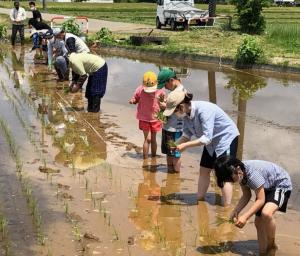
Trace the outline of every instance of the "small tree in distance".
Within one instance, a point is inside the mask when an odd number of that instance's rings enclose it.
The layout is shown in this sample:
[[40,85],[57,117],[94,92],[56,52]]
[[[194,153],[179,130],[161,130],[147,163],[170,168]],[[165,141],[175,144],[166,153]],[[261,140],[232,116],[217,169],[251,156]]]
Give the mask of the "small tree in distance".
[[251,34],[260,34],[264,31],[266,24],[265,25],[265,20],[262,14],[262,11],[263,7],[267,7],[269,4],[268,0],[232,0],[232,3],[236,6],[238,17],[238,23],[240,26],[241,32]]

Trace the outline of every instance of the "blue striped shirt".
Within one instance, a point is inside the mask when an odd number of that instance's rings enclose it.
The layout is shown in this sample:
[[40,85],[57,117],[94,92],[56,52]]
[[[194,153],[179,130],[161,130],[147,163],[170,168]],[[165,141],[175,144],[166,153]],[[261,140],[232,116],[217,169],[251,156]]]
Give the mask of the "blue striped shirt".
[[245,177],[242,182],[242,185],[247,185],[250,189],[255,190],[262,186],[266,189],[273,189],[278,188],[288,190],[292,190],[292,185],[290,177],[288,173],[281,167],[273,163],[265,161],[259,160],[248,160],[243,162],[245,166]]
[[207,150],[212,157],[215,152],[218,157],[219,156],[230,148],[231,142],[240,134],[235,124],[227,114],[219,107],[215,104],[209,102],[203,101],[191,101],[191,113],[189,117],[187,115],[184,119],[184,123],[183,136],[189,139],[193,136],[197,137],[201,143],[205,145]]

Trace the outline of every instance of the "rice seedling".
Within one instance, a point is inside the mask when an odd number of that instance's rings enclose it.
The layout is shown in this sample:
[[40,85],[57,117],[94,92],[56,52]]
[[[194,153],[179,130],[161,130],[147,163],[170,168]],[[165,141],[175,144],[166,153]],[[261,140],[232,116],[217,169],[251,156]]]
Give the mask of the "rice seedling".
[[88,178],[85,178],[85,189],[88,190]]
[[73,227],[73,231],[72,231],[74,236],[75,236],[76,241],[80,241],[82,236],[79,226],[75,224]]
[[7,227],[8,223],[6,219],[3,215],[0,215],[0,231],[2,235],[2,240],[5,240],[7,237],[8,232],[7,231]]
[[113,240],[115,241],[119,240],[119,235],[115,227],[113,227]]
[[65,201],[64,204],[64,211],[67,216],[69,213],[69,207],[68,202]]

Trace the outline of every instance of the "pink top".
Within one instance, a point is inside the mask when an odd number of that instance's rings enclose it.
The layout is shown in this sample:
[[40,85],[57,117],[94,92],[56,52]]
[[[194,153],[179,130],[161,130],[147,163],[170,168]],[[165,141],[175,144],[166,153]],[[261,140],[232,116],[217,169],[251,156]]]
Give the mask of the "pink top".
[[133,97],[136,101],[138,104],[136,116],[138,120],[150,122],[154,122],[157,121],[156,115],[160,110],[158,102],[158,98],[162,95],[166,96],[164,90],[160,89],[159,89],[152,93],[147,93],[143,90],[143,86],[141,84],[136,90]]

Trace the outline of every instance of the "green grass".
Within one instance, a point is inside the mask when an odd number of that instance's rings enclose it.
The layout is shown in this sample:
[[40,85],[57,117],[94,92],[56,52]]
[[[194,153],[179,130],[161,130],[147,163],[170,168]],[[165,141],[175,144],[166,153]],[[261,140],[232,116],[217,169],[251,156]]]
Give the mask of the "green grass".
[[274,44],[284,49],[285,49],[286,52],[291,53],[299,53],[300,45],[300,29],[299,24],[272,24],[267,27],[267,38],[269,42]]

